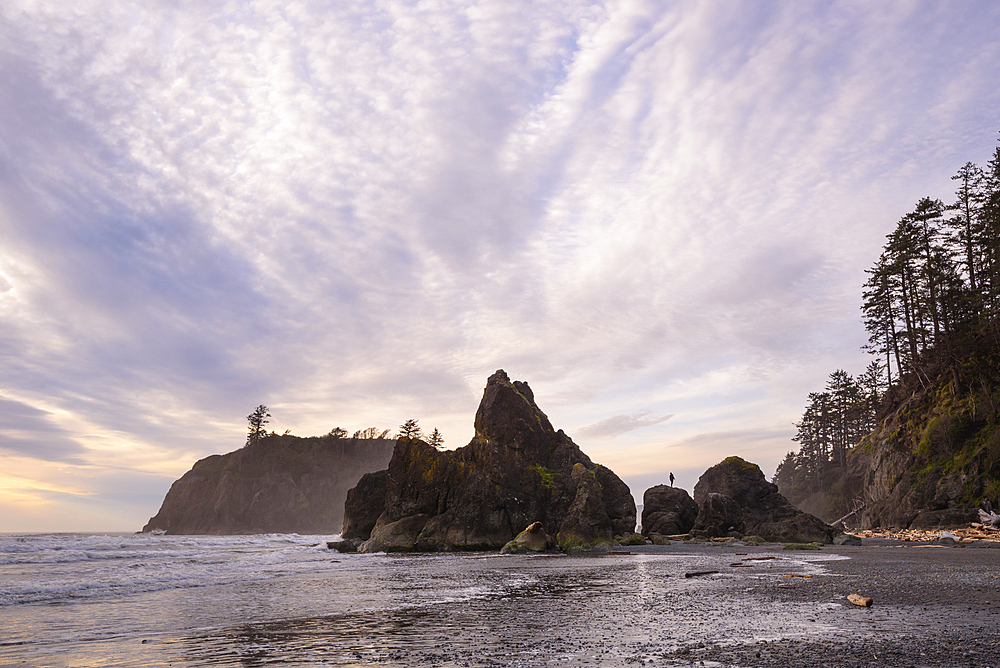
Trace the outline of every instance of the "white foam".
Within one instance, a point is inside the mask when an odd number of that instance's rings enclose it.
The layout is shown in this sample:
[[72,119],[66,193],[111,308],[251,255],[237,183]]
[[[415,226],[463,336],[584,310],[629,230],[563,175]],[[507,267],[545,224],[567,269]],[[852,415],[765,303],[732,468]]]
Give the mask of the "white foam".
[[196,587],[259,579],[287,573],[307,571],[320,562],[328,568],[330,553],[325,543],[335,536],[303,536],[296,534],[274,534],[247,536],[152,536],[148,534],[0,534],[0,606],[145,592],[182,587]]

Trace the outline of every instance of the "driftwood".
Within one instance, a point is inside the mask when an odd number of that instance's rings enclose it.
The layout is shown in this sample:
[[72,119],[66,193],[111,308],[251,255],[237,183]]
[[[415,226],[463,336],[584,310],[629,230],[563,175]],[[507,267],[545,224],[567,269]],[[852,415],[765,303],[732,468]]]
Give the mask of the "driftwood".
[[864,597],[860,595],[856,594],[849,594],[847,598],[849,602],[855,605],[863,607],[870,607],[873,602],[872,598],[868,597]]
[[850,512],[841,518],[832,523],[831,526],[836,527],[840,525],[847,529],[846,521],[859,513],[866,508],[866,504],[855,499],[854,509]]
[[691,572],[685,573],[684,577],[687,578],[710,575],[720,573],[716,570],[708,570],[710,571],[705,571]]
[[995,512],[987,512],[980,508],[978,511],[982,526],[997,529],[995,528],[1000,528],[1000,515]]

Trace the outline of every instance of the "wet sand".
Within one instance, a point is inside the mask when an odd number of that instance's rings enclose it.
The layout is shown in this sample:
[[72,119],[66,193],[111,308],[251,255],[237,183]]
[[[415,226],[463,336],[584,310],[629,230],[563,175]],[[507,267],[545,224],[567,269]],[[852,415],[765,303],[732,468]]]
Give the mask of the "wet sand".
[[[946,547],[875,539],[866,541],[862,547],[823,547],[823,552],[849,556],[848,560],[828,562],[825,567],[829,574],[807,579],[794,578],[794,583],[779,588],[760,581],[754,587],[751,596],[790,604],[811,603],[815,609],[809,618],[838,628],[835,632],[808,637],[745,645],[705,642],[703,647],[685,648],[674,654],[680,665],[817,667],[834,666],[1000,666],[1000,548],[1000,544],[982,543],[974,546]],[[870,609],[851,605],[844,599],[853,592],[874,599]],[[834,608],[823,604],[841,603]]]
[[[515,571],[529,571],[540,577],[538,586],[511,598],[474,600],[452,605],[423,607],[366,617],[307,619],[244,629],[236,644],[231,633],[202,637],[188,647],[187,661],[194,666],[232,654],[237,643],[242,665],[263,665],[281,656],[280,664],[308,665],[481,667],[582,666],[779,666],[783,668],[835,666],[1000,666],[1000,549],[921,547],[874,539],[861,547],[826,547],[816,552],[783,551],[781,545],[748,546],[682,544],[625,548],[631,553],[596,557],[513,559],[501,563]],[[873,598],[873,607],[863,609],[846,602],[852,592]],[[688,578],[684,574],[708,569],[718,573]]]
[[[622,548],[630,553],[594,556],[406,555],[378,558],[338,556],[356,578],[381,578],[386,596],[383,609],[349,612],[353,579],[330,588],[328,575],[319,573],[276,580],[268,615],[280,612],[283,602],[308,595],[323,603],[324,613],[217,626],[179,633],[129,634],[102,640],[0,650],[0,665],[35,666],[437,666],[442,668],[564,666],[780,666],[784,668],[834,666],[1000,666],[1000,549],[921,547],[875,539],[860,547],[825,547],[819,551],[783,551],[781,545],[683,544]],[[420,597],[411,605],[393,606],[408,589],[448,583],[466,583],[469,594],[458,601]],[[846,602],[852,592],[873,598],[874,606],[863,609]],[[171,594],[163,593],[144,604],[166,610]],[[494,583],[515,580],[525,584],[499,590]],[[201,600],[208,607],[219,594],[209,589]],[[262,583],[243,595],[262,594]]]

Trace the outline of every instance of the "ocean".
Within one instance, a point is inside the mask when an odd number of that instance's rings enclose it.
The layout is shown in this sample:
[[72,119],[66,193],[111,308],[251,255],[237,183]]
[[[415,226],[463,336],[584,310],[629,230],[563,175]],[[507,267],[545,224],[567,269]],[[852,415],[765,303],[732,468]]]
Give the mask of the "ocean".
[[[244,536],[157,536],[146,534],[0,534],[0,666],[377,666],[396,665],[486,666],[664,665],[674,652],[706,642],[749,643],[792,637],[819,637],[835,630],[815,618],[815,605],[763,600],[749,592],[761,577],[778,587],[785,576],[821,574],[834,555],[756,551],[752,569],[731,567],[745,559],[731,547],[676,551],[665,548],[628,548],[630,553],[594,556],[469,554],[373,555],[340,554],[325,547],[335,536],[266,535]],[[718,571],[690,578],[685,573]]]

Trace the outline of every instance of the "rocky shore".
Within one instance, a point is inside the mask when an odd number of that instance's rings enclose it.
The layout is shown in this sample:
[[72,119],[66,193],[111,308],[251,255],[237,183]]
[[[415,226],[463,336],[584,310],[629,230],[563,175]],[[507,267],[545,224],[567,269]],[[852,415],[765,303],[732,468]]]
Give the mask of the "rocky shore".
[[[380,637],[378,647],[358,650],[353,665],[431,665],[455,667],[597,666],[606,667],[651,666],[814,668],[1000,666],[1000,577],[996,570],[1000,544],[986,542],[964,548],[867,538],[862,547],[826,546],[816,550],[784,550],[781,544],[750,545],[714,542],[635,546],[602,557],[514,556],[502,558],[491,566],[538,579],[533,589],[503,600],[477,599],[439,608],[403,612],[371,622],[370,637],[384,624],[412,631]],[[874,599],[871,607],[852,606],[847,597],[855,592]],[[350,628],[326,629],[348,648]]]
[[[730,644],[721,639],[708,639],[680,649],[669,655],[673,665],[772,666],[779,667],[872,666],[1000,666],[1000,577],[995,566],[1000,558],[1000,543],[982,541],[974,545],[949,547],[932,543],[917,544],[889,539],[865,539],[863,547],[823,547],[822,553],[848,558],[824,562],[824,573],[808,578],[786,578],[791,584],[775,584],[765,579],[747,580],[747,598],[805,608],[804,625],[829,629],[793,637],[754,643]],[[850,593],[859,593],[874,600],[870,608],[854,606],[846,601]]]

